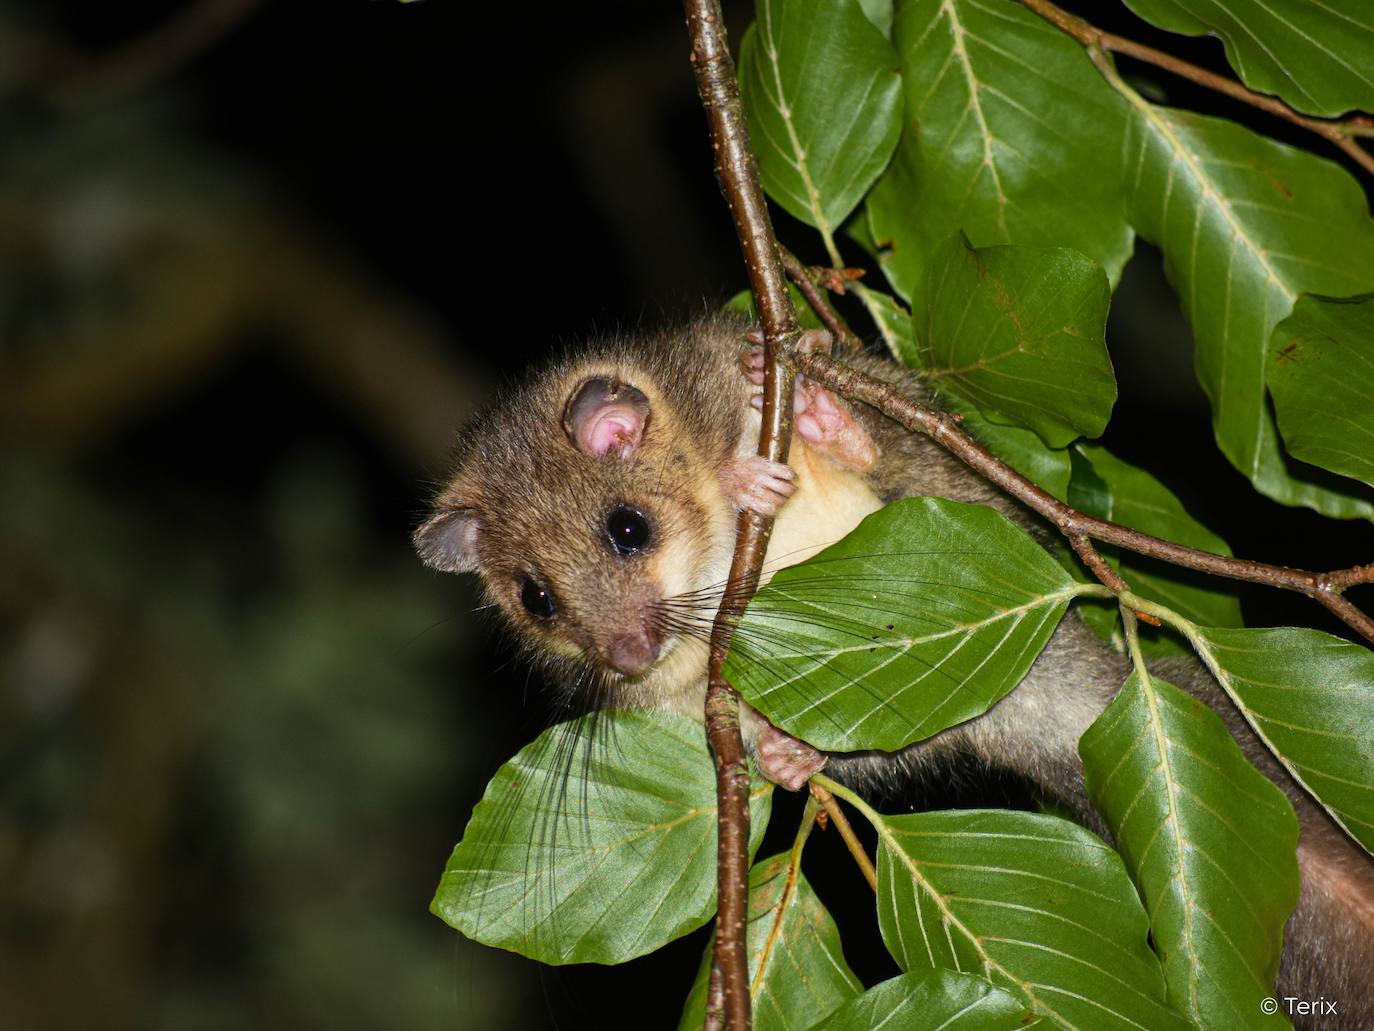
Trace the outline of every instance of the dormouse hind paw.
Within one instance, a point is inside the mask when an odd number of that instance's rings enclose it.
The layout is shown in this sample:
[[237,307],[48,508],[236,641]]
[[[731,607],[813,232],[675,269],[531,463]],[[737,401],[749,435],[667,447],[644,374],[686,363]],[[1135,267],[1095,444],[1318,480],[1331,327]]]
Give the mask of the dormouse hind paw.
[[866,472],[875,466],[879,458],[879,447],[845,401],[810,379],[798,377],[794,410],[795,432],[814,449],[842,465],[861,472]]
[[752,511],[764,516],[774,516],[796,489],[796,473],[788,466],[757,455],[737,456],[722,474],[722,487],[726,496],[737,509]]
[[[841,465],[865,473],[875,466],[880,456],[878,446],[845,401],[813,380],[799,376],[796,380],[794,399],[794,426],[796,434],[813,449]],[[745,375],[755,386],[763,383],[764,352],[759,346],[747,353],[741,361]],[[799,340],[797,346],[802,351],[827,350],[831,340],[825,330],[808,330]],[[762,409],[762,394],[751,397],[752,407]]]
[[759,733],[755,746],[756,757],[760,771],[771,781],[789,790],[796,791],[801,790],[812,775],[818,772],[825,766],[828,757],[811,746],[790,736],[768,723]]

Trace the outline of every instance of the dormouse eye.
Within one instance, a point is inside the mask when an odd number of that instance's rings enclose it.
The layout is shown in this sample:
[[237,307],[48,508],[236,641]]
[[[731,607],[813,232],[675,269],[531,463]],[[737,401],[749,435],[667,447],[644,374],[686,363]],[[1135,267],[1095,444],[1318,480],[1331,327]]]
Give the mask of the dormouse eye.
[[650,536],[650,526],[645,516],[635,509],[623,506],[612,511],[608,518],[606,526],[608,539],[618,554],[628,556],[643,548],[648,543]]
[[530,577],[525,577],[521,589],[521,601],[525,609],[536,618],[543,620],[551,619],[555,615],[556,605],[552,594],[547,588]]

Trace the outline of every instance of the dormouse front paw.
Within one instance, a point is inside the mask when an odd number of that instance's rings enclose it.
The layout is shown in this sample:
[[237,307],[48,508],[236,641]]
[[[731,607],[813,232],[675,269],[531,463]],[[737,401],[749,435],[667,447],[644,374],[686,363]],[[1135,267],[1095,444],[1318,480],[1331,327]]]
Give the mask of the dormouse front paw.
[[722,474],[722,488],[727,498],[737,509],[752,511],[764,516],[774,516],[796,489],[796,473],[788,466],[757,455],[736,456]]

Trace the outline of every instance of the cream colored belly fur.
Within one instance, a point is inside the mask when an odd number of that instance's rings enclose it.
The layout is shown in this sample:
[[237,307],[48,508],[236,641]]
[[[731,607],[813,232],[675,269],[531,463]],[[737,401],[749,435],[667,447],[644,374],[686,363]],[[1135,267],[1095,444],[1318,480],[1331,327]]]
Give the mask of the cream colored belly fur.
[[[776,518],[764,568],[764,582],[780,568],[799,563],[841,539],[883,504],[862,477],[811,451],[800,439],[794,439],[789,462],[797,474],[797,489]],[[705,641],[694,638],[678,638],[656,666],[634,689],[632,699],[647,706],[672,709],[699,721],[703,718],[708,649]],[[735,521],[732,515],[718,527],[719,547],[705,582],[718,584],[725,580],[733,547]],[[754,711],[745,706],[741,714],[745,743],[751,745],[762,725]]]

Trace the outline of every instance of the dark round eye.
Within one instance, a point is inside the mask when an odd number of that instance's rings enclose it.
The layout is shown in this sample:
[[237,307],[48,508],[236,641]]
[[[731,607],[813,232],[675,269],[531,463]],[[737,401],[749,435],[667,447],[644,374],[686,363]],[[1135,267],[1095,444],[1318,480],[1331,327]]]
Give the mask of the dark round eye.
[[530,577],[526,577],[523,582],[521,590],[521,600],[525,609],[535,617],[544,620],[552,618],[556,611],[556,604],[550,591],[545,587]]
[[608,539],[619,554],[627,556],[641,549],[648,543],[650,536],[650,529],[648,521],[642,513],[629,507],[620,507],[611,512],[606,523]]

